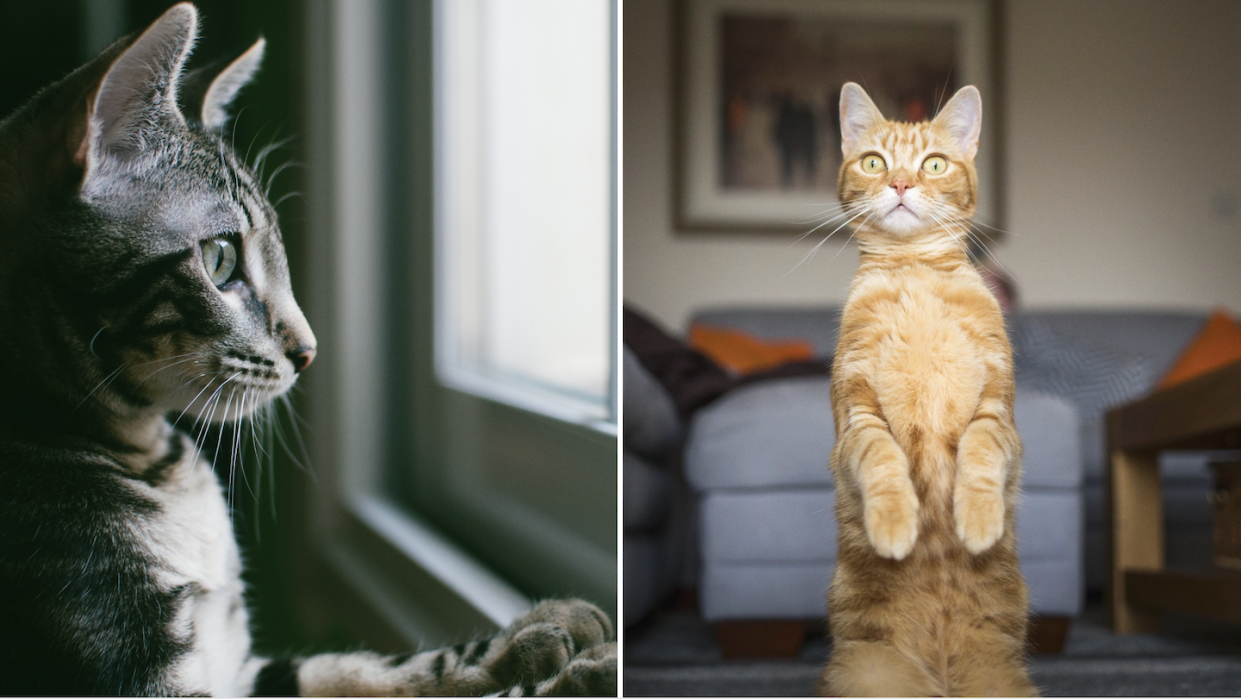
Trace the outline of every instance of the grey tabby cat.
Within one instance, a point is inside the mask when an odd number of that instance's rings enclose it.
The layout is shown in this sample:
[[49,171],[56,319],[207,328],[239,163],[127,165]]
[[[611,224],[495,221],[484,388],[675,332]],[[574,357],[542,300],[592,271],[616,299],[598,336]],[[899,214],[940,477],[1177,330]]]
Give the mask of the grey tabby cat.
[[171,8],[142,34],[119,41],[95,60],[48,88],[0,124],[0,422],[0,694],[216,695],[613,694],[616,690],[616,649],[611,622],[598,608],[581,601],[543,602],[496,638],[395,658],[364,652],[271,660],[252,655],[237,548],[219,480],[175,418],[186,415],[209,423],[240,419],[287,390],[315,356],[315,339],[294,298],[275,214],[252,173],[221,137],[230,101],[255,73],[264,50],[261,40],[221,71],[180,75],[197,33],[197,11],[188,3]]

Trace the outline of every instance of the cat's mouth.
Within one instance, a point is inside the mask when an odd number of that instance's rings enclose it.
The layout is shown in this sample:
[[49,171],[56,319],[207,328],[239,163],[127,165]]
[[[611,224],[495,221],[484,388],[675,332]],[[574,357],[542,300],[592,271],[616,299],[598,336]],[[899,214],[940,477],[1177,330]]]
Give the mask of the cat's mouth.
[[891,216],[903,214],[909,215],[921,219],[916,212],[902,202],[898,202],[888,213],[887,216]]

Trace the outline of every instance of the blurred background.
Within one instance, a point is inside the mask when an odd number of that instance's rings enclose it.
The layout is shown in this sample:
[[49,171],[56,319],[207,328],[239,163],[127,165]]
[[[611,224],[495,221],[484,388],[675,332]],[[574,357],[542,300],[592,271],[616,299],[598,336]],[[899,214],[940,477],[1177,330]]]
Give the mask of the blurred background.
[[[266,145],[279,144],[267,161],[292,273],[294,290],[319,340],[318,360],[277,413],[275,449],[257,459],[243,446],[243,474],[233,486],[234,521],[244,554],[257,650],[269,654],[363,647],[394,652],[455,642],[495,631],[542,597],[582,596],[617,614],[616,303],[615,5],[606,1],[410,2],[403,0],[200,1],[200,36],[188,69],[243,50],[263,35],[268,47],[258,76],[237,98],[228,138],[251,162]],[[41,87],[64,76],[120,36],[149,26],[171,3],[140,0],[54,0],[0,6],[0,114],[8,114]]]
[[[1241,184],[1233,172],[1241,151],[1241,45],[1235,41],[1241,6],[1231,1],[887,0],[630,0],[624,4],[624,498],[626,693],[633,695],[810,693],[827,650],[823,622],[835,554],[834,485],[826,462],[834,442],[828,378],[842,306],[859,259],[836,207],[839,86],[848,79],[863,85],[890,119],[927,119],[960,85],[978,84],[984,102],[979,165],[981,203],[972,251],[980,271],[1004,306],[1017,372],[1017,426],[1026,447],[1017,534],[1034,617],[1030,648],[1098,659],[1126,681],[1103,687],[1069,679],[1052,655],[1034,665],[1038,681],[1050,695],[1182,691],[1161,683],[1173,676],[1201,692],[1209,680],[1241,684],[1234,670],[1195,675],[1183,665],[1158,680],[1138,660],[1146,651],[1114,634],[1104,599],[1112,578],[1108,537],[1106,412],[1177,382],[1194,357],[1211,356],[1210,369],[1241,358]],[[1236,453],[1170,452],[1158,459],[1164,525],[1160,555],[1169,567],[1215,576],[1212,491],[1220,487],[1218,462],[1237,459]],[[1142,637],[1158,655],[1181,659],[1238,646],[1236,626],[1217,626],[1203,646],[1178,645],[1173,615],[1164,613],[1166,635]],[[1170,607],[1175,593],[1152,595]]]
[[[1111,2],[1015,1],[994,3],[999,24],[989,31],[995,51],[986,58],[995,90],[983,93],[983,133],[996,136],[1001,206],[988,223],[1011,233],[994,250],[1019,285],[1024,302],[1033,306],[1198,307],[1221,303],[1241,308],[1241,279],[1235,273],[1241,258],[1241,188],[1229,168],[1241,148],[1241,133],[1232,127],[1241,106],[1241,50],[1231,39],[1241,8],[1226,0]],[[673,328],[683,328],[694,308],[729,302],[818,303],[843,300],[856,262],[855,248],[828,242],[813,260],[789,272],[822,237],[814,235],[790,245],[810,225],[787,236],[761,233],[720,235],[727,227],[685,229],[677,225],[677,120],[686,84],[678,86],[677,65],[686,42],[676,23],[676,3],[659,0],[626,2],[625,124],[628,134],[625,152],[625,297]]]

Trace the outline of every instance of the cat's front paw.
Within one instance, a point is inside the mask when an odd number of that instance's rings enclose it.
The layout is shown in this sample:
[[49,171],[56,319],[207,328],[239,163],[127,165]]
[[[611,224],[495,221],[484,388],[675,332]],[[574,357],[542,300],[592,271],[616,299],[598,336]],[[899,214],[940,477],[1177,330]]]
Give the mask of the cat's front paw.
[[488,671],[495,683],[501,686],[530,686],[557,675],[576,653],[573,640],[564,628],[547,622],[536,622],[525,626],[512,635],[502,652],[489,663]]
[[532,624],[547,623],[564,629],[573,641],[575,654],[587,648],[610,641],[614,638],[614,630],[608,615],[591,603],[578,599],[550,600],[541,602],[511,625],[510,630],[515,631]]
[[1003,534],[1005,509],[1002,493],[993,490],[958,487],[954,494],[954,512],[957,536],[971,554],[977,555],[991,548]]
[[911,482],[907,482],[884,493],[865,498],[864,507],[864,522],[868,540],[879,555],[888,559],[902,560],[911,552],[918,535],[918,517],[919,503]]
[[507,628],[502,637],[506,646],[490,667],[491,675],[500,686],[525,686],[530,694],[529,688],[548,679],[560,677],[567,666],[581,658],[594,649],[607,646],[614,636],[612,623],[608,615],[594,605],[578,599],[544,601],[516,620]]
[[594,646],[574,657],[558,676],[548,680],[537,687],[536,694],[543,696],[617,696],[617,645],[610,642]]

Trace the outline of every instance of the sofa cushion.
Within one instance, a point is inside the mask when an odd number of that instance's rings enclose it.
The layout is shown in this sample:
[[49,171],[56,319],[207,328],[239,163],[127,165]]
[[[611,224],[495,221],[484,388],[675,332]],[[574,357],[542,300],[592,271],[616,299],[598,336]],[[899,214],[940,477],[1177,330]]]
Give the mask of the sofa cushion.
[[[833,563],[758,564],[717,563],[703,566],[700,606],[704,618],[709,622],[732,620],[821,619],[827,614],[826,596],[833,570]],[[1080,565],[1067,559],[1022,561],[1021,569],[1029,591],[1029,606],[1033,613],[1046,616],[1076,616],[1082,611],[1083,601]]]
[[1083,481],[1080,439],[1076,439],[1078,426],[1078,413],[1072,403],[1061,397],[1024,389],[1019,386],[1014,406],[1014,419],[1023,444],[1022,483],[1024,488],[1079,488]]
[[[701,597],[704,616],[710,621],[725,619],[811,618],[825,614],[825,593],[832,573],[837,547],[833,489],[822,488],[806,490],[772,491],[716,491],[703,496],[700,512],[703,567]],[[1018,506],[1017,529],[1020,565],[1029,590],[1032,612],[1047,615],[1075,615],[1081,611],[1084,597],[1082,561],[1083,504],[1079,490],[1051,490],[1034,488],[1024,492]]]
[[[827,462],[835,440],[830,399],[830,383],[827,377],[799,377],[741,386],[698,412],[693,420],[686,447],[685,464],[687,478],[695,491],[735,488],[831,487],[833,479]],[[1015,406],[1015,419],[1024,444],[1024,484],[1028,487],[1076,488],[1081,482],[1080,457],[1076,411],[1066,399],[1019,389]]]
[[[755,564],[836,560],[837,526],[835,514],[835,491],[827,488],[812,489],[751,491],[725,490],[707,492],[700,501],[701,556],[704,561]],[[1041,560],[1077,559],[1080,555],[1083,526],[1083,504],[1079,491],[1029,488],[1023,491],[1019,500],[1017,527],[1019,556],[1023,562]]]
[[828,456],[834,443],[833,417],[831,413],[829,379],[825,377],[802,377],[755,383],[735,389],[699,411],[692,421],[685,453],[686,477],[696,491],[723,488],[745,488],[831,485],[831,476],[828,467]]
[[835,559],[837,547],[837,528],[834,490],[823,488],[808,488],[796,490],[766,490],[756,491],[720,490],[707,492],[700,500],[701,555],[704,561],[724,561],[736,563],[789,562],[804,561],[830,561]]
[[822,619],[826,612],[826,595],[833,568],[831,563],[825,561],[820,563],[756,564],[737,564],[723,563],[703,565],[699,598],[699,606],[705,620],[712,622],[725,620]]

